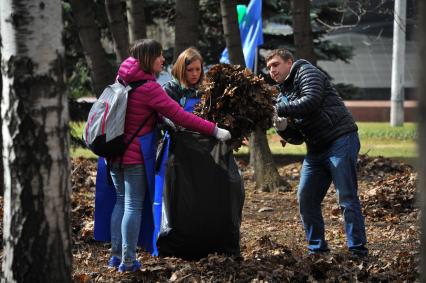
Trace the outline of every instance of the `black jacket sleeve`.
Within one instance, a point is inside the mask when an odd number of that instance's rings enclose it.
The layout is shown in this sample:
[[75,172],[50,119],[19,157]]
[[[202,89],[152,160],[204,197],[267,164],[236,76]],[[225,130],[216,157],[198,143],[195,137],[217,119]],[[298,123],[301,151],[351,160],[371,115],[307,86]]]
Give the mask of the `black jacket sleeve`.
[[298,89],[298,96],[289,98],[289,103],[282,102],[277,105],[277,111],[279,116],[288,117],[302,117],[316,111],[320,106],[324,96],[325,76],[319,69],[309,64],[303,66],[299,69],[294,77],[294,88]]

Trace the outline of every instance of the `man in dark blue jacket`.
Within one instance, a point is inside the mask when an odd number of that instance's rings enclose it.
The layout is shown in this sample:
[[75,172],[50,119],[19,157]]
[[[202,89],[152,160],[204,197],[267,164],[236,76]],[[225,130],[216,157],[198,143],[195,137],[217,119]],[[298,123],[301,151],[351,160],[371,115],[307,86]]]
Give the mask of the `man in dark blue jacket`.
[[299,202],[299,208],[308,243],[309,253],[320,253],[330,251],[324,236],[324,223],[321,210],[321,204],[332,181],[337,191],[340,206],[343,213],[348,248],[350,252],[356,255],[364,256],[368,254],[364,221],[357,192],[358,188],[356,166],[360,145],[357,128],[353,118],[327,77],[323,72],[305,60],[294,61],[292,54],[286,49],[278,49],[271,52],[266,59],[268,69],[272,79],[278,83],[281,91],[277,101],[276,108],[277,114],[274,119],[274,124],[279,134],[288,142],[298,144],[305,142],[307,146],[307,154],[303,163],[297,197]]

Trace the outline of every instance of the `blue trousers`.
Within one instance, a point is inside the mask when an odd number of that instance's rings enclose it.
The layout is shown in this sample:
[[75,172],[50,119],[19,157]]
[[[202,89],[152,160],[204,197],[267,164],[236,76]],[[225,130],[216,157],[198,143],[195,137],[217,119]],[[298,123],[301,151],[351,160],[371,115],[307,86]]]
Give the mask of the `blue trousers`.
[[144,164],[130,165],[126,165],[112,164],[111,171],[111,175],[116,191],[116,201],[111,218],[111,237],[112,255],[120,258],[123,263],[130,265],[136,258],[136,249],[140,230],[142,209],[147,188],[146,173]]
[[339,204],[343,213],[348,249],[361,247],[367,243],[366,239],[365,226],[357,191],[358,190],[356,165],[360,146],[358,134],[355,132],[343,136],[334,141],[331,146],[322,152],[308,153],[304,160],[301,173],[301,177],[297,195],[299,204],[300,213],[308,243],[308,249],[312,252],[329,250],[324,235],[324,223],[321,208],[321,204],[332,181],[337,191]]

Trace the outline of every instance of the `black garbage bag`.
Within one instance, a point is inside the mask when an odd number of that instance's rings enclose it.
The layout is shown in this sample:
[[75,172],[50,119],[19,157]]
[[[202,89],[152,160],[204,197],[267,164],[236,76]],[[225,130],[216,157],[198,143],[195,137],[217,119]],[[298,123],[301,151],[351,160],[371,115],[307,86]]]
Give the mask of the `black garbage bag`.
[[163,205],[161,227],[157,245],[160,256],[175,256],[187,259],[198,259],[215,252],[230,255],[240,255],[240,228],[244,198],[244,189],[242,179],[231,148],[213,138],[200,135],[195,133],[185,131],[183,132],[172,133],[163,194]]

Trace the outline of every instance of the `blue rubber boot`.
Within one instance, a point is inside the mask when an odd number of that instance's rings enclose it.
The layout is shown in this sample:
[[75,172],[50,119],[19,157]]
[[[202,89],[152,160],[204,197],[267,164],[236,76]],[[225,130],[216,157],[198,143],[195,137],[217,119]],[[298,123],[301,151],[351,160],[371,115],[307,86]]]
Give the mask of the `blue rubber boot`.
[[120,264],[118,270],[120,272],[134,272],[140,269],[141,267],[141,263],[139,261],[135,260],[134,261],[131,265],[127,265],[123,263]]

